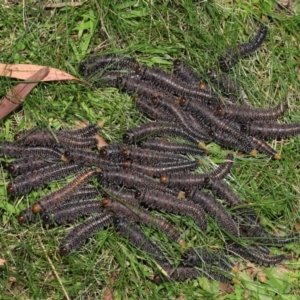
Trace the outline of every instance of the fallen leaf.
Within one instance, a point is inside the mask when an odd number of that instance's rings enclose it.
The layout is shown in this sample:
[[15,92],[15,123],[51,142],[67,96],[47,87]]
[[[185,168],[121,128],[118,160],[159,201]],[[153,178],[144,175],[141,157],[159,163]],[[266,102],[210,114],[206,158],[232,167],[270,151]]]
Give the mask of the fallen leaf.
[[262,283],[266,282],[267,278],[266,274],[264,272],[260,271],[259,271],[257,275],[260,282],[264,282]]
[[0,258],[0,266],[4,266],[4,265],[6,261],[4,259]]
[[[27,64],[16,64],[12,65],[6,64],[0,64],[0,76],[2,76],[20,79],[24,80],[28,80],[28,77],[32,76],[38,71],[42,68],[46,67],[44,66],[35,65]],[[58,69],[49,67],[49,71],[48,75],[41,81],[51,81],[70,80],[74,80],[81,81],[81,80],[68,73]]]
[[42,67],[44,68],[41,68],[31,76],[25,81],[17,85],[9,91],[5,97],[2,100],[0,104],[0,120],[2,119],[19,106],[24,101],[26,96],[30,93],[33,88],[48,75],[50,69],[46,67]]
[[229,293],[230,294],[234,293],[234,288],[231,284],[227,283],[222,283],[222,281],[219,285],[220,290],[223,292]]

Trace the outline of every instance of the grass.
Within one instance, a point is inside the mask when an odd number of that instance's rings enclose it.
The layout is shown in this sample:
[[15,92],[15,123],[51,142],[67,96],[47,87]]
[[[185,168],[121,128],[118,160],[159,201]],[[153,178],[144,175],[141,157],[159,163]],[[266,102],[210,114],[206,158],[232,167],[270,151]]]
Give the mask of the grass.
[[[284,99],[288,99],[291,108],[281,120],[285,122],[299,121],[299,63],[300,59],[299,42],[300,6],[295,2],[287,8],[274,1],[168,1],[124,1],[90,0],[77,7],[45,8],[46,2],[7,2],[0,4],[0,30],[0,63],[26,63],[52,66],[66,71],[76,76],[79,62],[91,53],[127,53],[150,65],[157,64],[166,69],[171,69],[173,59],[178,58],[184,59],[202,74],[217,61],[218,56],[231,44],[247,40],[256,30],[260,21],[266,22],[270,30],[267,41],[261,50],[238,64],[230,74],[244,87],[252,104],[258,107],[274,106]],[[266,268],[240,261],[239,284],[235,284],[231,293],[221,291],[218,283],[201,278],[181,283],[164,283],[156,286],[150,279],[158,269],[145,253],[140,252],[115,234],[113,228],[100,232],[78,251],[64,258],[59,256],[58,245],[70,227],[56,227],[46,231],[39,223],[29,227],[18,226],[17,214],[45,192],[39,190],[11,200],[7,197],[5,187],[11,178],[1,168],[0,193],[1,228],[0,235],[0,285],[2,292],[1,299],[65,299],[67,294],[71,299],[104,299],[111,291],[115,299],[300,299],[300,250],[297,244],[272,249],[272,254],[285,253],[291,258],[278,267]],[[86,120],[90,122],[106,121],[101,134],[108,142],[120,141],[123,131],[147,120],[134,107],[130,97],[111,88],[93,90],[82,83],[66,82],[51,82],[38,85],[28,97],[22,107],[0,122],[0,140],[11,140],[18,131],[36,126],[56,128],[72,128],[76,120]],[[289,233],[299,226],[300,209],[299,184],[299,137],[271,143],[282,155],[281,161],[273,161],[261,155],[255,158],[246,156],[237,157],[232,174],[228,181],[240,197],[254,207],[262,219],[262,223],[272,232]],[[222,247],[224,237],[219,228],[211,221],[208,234],[203,237],[189,219],[171,215],[166,215],[181,228],[188,246],[206,245],[212,248]],[[150,234],[171,257],[179,257],[180,250],[176,244],[171,247],[165,237],[146,228],[146,233]],[[212,154],[204,161],[208,167],[219,161],[225,151],[212,143]],[[4,95],[17,81],[1,77],[0,95]],[[61,182],[49,184],[49,189],[56,189]]]

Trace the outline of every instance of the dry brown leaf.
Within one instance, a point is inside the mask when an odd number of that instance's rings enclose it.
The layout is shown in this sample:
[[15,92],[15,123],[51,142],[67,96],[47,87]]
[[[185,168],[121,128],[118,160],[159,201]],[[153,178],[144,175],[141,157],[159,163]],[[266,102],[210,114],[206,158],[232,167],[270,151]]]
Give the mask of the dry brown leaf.
[[0,258],[0,266],[4,266],[4,265],[6,261],[4,259]]
[[112,275],[109,280],[108,285],[104,287],[103,292],[103,300],[112,300],[114,299],[113,294],[112,288],[111,288],[116,280],[117,279],[117,275],[116,274],[112,274]]
[[[0,64],[0,76],[2,76],[26,80],[28,79],[28,77],[32,76],[38,71],[42,68],[46,67],[44,66],[35,65],[27,64],[16,64],[12,65],[6,64]],[[49,67],[49,74],[42,80],[45,81],[52,81],[71,80],[75,80],[79,81],[81,80],[65,72],[58,69]]]
[[265,272],[259,271],[257,275],[258,278],[260,282],[264,282],[262,283],[266,282],[267,278],[266,274],[264,273]]
[[232,284],[226,283],[221,283],[220,282],[219,287],[222,292],[226,292],[228,295],[228,293],[230,294],[234,293],[234,286],[230,285]]
[[43,67],[36,72],[25,81],[24,82],[17,85],[9,91],[5,97],[2,100],[0,104],[0,120],[2,119],[15,109],[24,101],[26,96],[30,93],[33,88],[48,75],[49,71],[49,68],[45,67]]

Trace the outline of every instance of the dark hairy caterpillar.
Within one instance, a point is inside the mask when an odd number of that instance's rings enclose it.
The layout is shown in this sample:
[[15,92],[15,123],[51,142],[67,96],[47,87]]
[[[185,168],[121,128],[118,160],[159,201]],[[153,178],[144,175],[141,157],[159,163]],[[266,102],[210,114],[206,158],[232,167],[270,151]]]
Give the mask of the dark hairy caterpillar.
[[183,129],[178,127],[175,123],[167,122],[150,122],[140,126],[127,131],[123,136],[123,143],[130,144],[137,143],[140,141],[149,137],[162,136],[172,136],[179,137],[191,142],[198,144],[199,140],[193,136],[192,136]]
[[20,212],[20,213],[18,217],[18,221],[20,225],[28,225],[35,222],[37,218],[37,215],[32,212],[32,207],[29,207]]
[[146,96],[139,96],[134,99],[137,108],[148,117],[153,120],[161,121],[163,120],[167,122],[173,122],[174,118],[171,114],[167,113],[160,107],[153,107],[153,105],[148,101],[144,101],[147,99],[143,98]]
[[101,169],[105,169],[119,166],[121,169],[122,165],[122,163],[118,164],[118,162],[114,162],[110,160],[104,159],[99,155],[99,153],[83,149],[73,149],[75,150],[65,151],[67,152],[64,156],[67,161],[78,163],[81,163],[87,166],[101,167]]
[[122,148],[121,154],[124,160],[125,159],[130,159],[136,162],[140,163],[144,165],[146,164],[159,163],[183,163],[190,162],[187,157],[171,153],[160,152],[158,151],[146,149],[142,149],[137,147],[132,146],[128,146]]
[[166,257],[164,255],[162,251],[157,245],[150,241],[140,229],[134,224],[130,222],[124,218],[114,218],[114,226],[119,235],[123,236],[125,238],[132,244],[137,248],[148,253],[160,266],[169,266],[170,264]]
[[167,185],[169,187],[177,189],[181,188],[185,189],[189,189],[199,187],[203,187],[207,185],[207,181],[209,178],[219,180],[223,179],[227,176],[231,169],[233,164],[233,154],[229,153],[226,157],[228,161],[223,163],[219,165],[217,169],[208,173],[196,174],[170,174],[167,176],[160,176],[160,182]]
[[191,201],[185,200],[184,201],[173,196],[168,194],[163,193],[157,190],[152,190],[146,189],[148,190],[139,191],[139,189],[136,193],[136,197],[140,202],[145,204],[149,207],[156,209],[160,209],[164,211],[169,212],[176,214],[183,215],[191,217],[202,231],[205,232],[207,228],[207,223],[204,211],[202,209],[199,205],[195,204]]
[[235,255],[240,256],[245,259],[249,260],[255,263],[257,263],[261,265],[268,266],[277,265],[287,258],[282,254],[280,255],[270,255],[263,253],[259,247],[258,249],[255,245],[253,246],[248,246],[250,245],[244,246],[242,245],[237,243],[233,243],[227,246],[228,251],[234,254]]
[[0,156],[5,157],[14,157],[19,158],[23,157],[34,156],[39,158],[50,159],[56,159],[60,160],[64,152],[57,148],[54,149],[45,147],[23,147],[16,144],[12,142],[0,142]]
[[100,192],[96,187],[90,186],[84,186],[74,191],[73,192],[70,196],[65,199],[63,203],[65,204],[70,203],[76,203],[80,201],[84,201],[96,198],[98,196],[100,196]]
[[280,139],[294,136],[300,134],[300,122],[296,122],[288,124],[272,123],[255,123],[251,122],[253,123],[249,123],[243,124],[241,126],[241,132],[242,132],[249,135],[268,140],[275,139]]
[[[222,145],[227,146],[231,142],[233,147],[243,151],[247,153],[251,153],[254,149],[255,151],[254,145],[250,138],[238,129],[233,122],[219,118],[213,110],[206,106],[204,106],[199,103],[195,101],[182,98],[180,101],[180,105],[186,110],[191,112],[191,114],[198,118],[201,123],[205,126],[208,126],[214,134],[211,138]],[[226,138],[227,144],[222,144],[222,137]],[[218,140],[216,140],[216,136],[220,136]]]
[[59,134],[68,136],[76,138],[79,137],[92,137],[99,132],[100,128],[97,124],[90,124],[85,127],[74,130],[61,130],[57,131]]
[[202,81],[201,76],[196,73],[193,69],[193,68],[189,66],[184,62],[178,59],[177,59],[173,61],[173,72],[177,78],[185,82],[188,82],[197,85]]
[[191,267],[200,267],[204,266],[208,264],[217,268],[220,268],[225,271],[230,271],[233,269],[234,263],[231,262],[228,257],[227,257],[222,253],[218,251],[214,251],[205,249],[201,247],[202,248],[192,248],[185,251],[182,255],[182,256],[184,260],[184,265]]
[[[204,269],[201,269],[179,265],[179,266],[168,267],[164,267],[164,271],[167,273],[168,277],[169,280],[178,281],[184,281],[187,279],[195,279],[201,277],[207,277],[207,278],[225,283],[230,283],[232,282],[232,278],[230,277],[223,274],[215,271],[208,268]],[[157,283],[161,283],[164,279],[159,275],[155,275],[154,278],[154,282]]]
[[219,99],[217,95],[211,91],[207,90],[200,89],[190,84],[184,83],[180,80],[174,77],[169,73],[159,68],[155,67],[150,67],[143,65],[145,66],[141,66],[140,72],[138,73],[144,81],[145,80],[151,82],[152,85],[158,86],[162,89],[168,92],[177,96],[186,97],[195,99],[203,104],[208,105],[214,106],[219,103]]
[[256,149],[260,152],[267,155],[272,157],[274,159],[279,160],[281,157],[279,153],[264,141],[257,138],[253,136],[249,137],[251,138],[254,144]]
[[58,224],[62,224],[67,222],[71,222],[80,217],[102,212],[103,210],[102,206],[101,201],[97,200],[92,200],[90,201],[85,201],[74,203],[67,203],[56,207],[47,211],[42,214],[42,220],[44,224],[51,225],[55,223]]
[[219,59],[220,68],[225,72],[228,72],[238,61],[240,59],[250,55],[254,52],[259,49],[264,42],[266,38],[268,30],[266,26],[262,24],[261,24],[255,36],[246,43],[245,43],[238,45],[236,49],[232,47],[229,47],[228,49]]
[[211,194],[198,190],[194,189],[193,191],[188,194],[187,198],[202,207],[204,211],[208,213],[217,223],[221,229],[234,236],[239,237],[240,235],[239,229],[236,223],[231,216],[225,209]]
[[63,241],[60,246],[60,255],[66,255],[73,251],[74,251],[84,244],[87,239],[92,235],[108,226],[113,220],[113,216],[106,212],[104,212],[90,218],[89,219],[73,228],[71,232],[67,235]]
[[281,103],[275,107],[271,108],[256,108],[243,106],[239,106],[227,103],[219,107],[216,111],[219,116],[224,116],[225,118],[232,119],[238,122],[245,122],[245,123],[253,121],[262,121],[264,122],[278,119],[279,117],[283,115],[288,108],[288,102],[286,101]]
[[86,77],[88,77],[102,70],[124,70],[128,72],[135,72],[139,67],[138,62],[133,58],[126,56],[122,54],[108,54],[101,56],[94,56],[87,59],[80,64],[79,68],[79,72]]
[[42,186],[51,181],[59,179],[67,176],[75,172],[77,172],[83,168],[83,164],[70,164],[66,164],[54,165],[38,170],[17,177],[7,185],[7,193],[10,195],[14,195],[23,194],[28,192],[33,189],[36,189]]
[[110,182],[117,185],[123,185],[129,188],[133,188],[144,189],[142,188],[150,189],[154,189],[173,194],[177,193],[171,190],[170,190],[156,181],[151,177],[141,173],[132,170],[126,169],[112,169],[108,170],[104,170],[99,173],[98,177],[99,181],[103,182]]
[[191,154],[203,156],[203,155],[207,154],[207,150],[203,149],[191,144],[182,143],[169,141],[163,138],[159,138],[157,139],[153,138],[149,138],[139,142],[138,145],[139,147],[159,151],[165,152],[169,152],[183,154]]
[[123,163],[123,167],[126,168],[145,174],[149,176],[159,177],[163,175],[171,174],[176,173],[183,173],[194,170],[194,169],[198,168],[201,163],[201,162],[197,161],[179,162],[175,162],[177,163],[171,162],[170,164],[144,165],[133,162],[130,160],[125,160]]
[[115,162],[121,162],[122,160],[121,153],[122,147],[123,146],[118,143],[112,143],[112,144],[102,147],[100,151],[100,157],[106,160],[112,161]]
[[123,188],[120,189],[118,186],[111,184],[106,184],[104,183],[100,192],[103,197],[107,197],[115,200],[121,202],[125,202],[133,206],[139,206],[138,202],[135,198],[135,190],[134,190]]
[[275,245],[279,246],[296,242],[299,242],[300,237],[300,233],[295,233],[284,236],[279,236],[268,233],[258,222],[258,220],[254,221],[253,219],[253,215],[245,213],[241,213],[243,214],[239,214],[239,220],[240,224],[239,224],[241,235],[246,237],[250,240],[254,241],[255,243],[259,243],[265,245]]
[[148,211],[140,207],[137,208],[133,206],[127,206],[117,201],[111,200],[106,198],[102,200],[102,204],[105,210],[112,212],[116,217],[121,216],[129,220],[134,222],[138,222],[155,229],[159,230],[164,233],[172,240],[178,242],[180,238],[180,233],[173,225],[163,218],[158,216],[155,216]]
[[213,86],[220,90],[223,95],[227,96],[229,101],[235,103],[237,102],[238,98],[241,88],[234,78],[229,77],[228,74],[218,71],[217,68],[213,67],[207,71],[207,75],[209,78]]
[[56,162],[43,159],[34,159],[33,157],[25,158],[26,157],[15,160],[14,162],[5,165],[5,169],[11,174],[9,175],[15,176],[34,171],[49,166]]
[[99,173],[100,173],[100,169],[96,168],[92,168],[94,169],[85,170],[78,174],[77,177],[58,190],[39,199],[32,207],[33,212],[36,213],[44,212],[51,209],[64,201],[69,197],[77,190],[79,189]]
[[236,194],[233,191],[224,181],[217,179],[213,178],[211,179],[209,178],[206,182],[206,186],[209,187],[212,191],[214,193],[219,197],[224,200],[225,200],[226,204],[230,206],[231,207],[235,207],[235,212],[241,212],[242,214],[246,213],[250,213],[249,216],[250,220],[252,220],[251,223],[252,224],[257,222],[258,218],[257,214],[251,208],[247,207],[247,204],[238,198]]
[[[186,130],[186,132],[193,136],[200,141],[207,142],[211,141],[211,138],[208,133],[207,128],[200,123],[197,119],[187,113],[186,111],[182,110],[180,106],[176,102],[165,99],[168,97],[157,97],[152,100],[152,102],[155,107],[159,107],[168,114],[173,115],[173,121]],[[179,101],[181,100],[176,100]]]
[[91,148],[97,146],[97,141],[94,137],[76,136],[72,136],[68,135],[60,134],[60,131],[53,132],[47,129],[41,129],[37,128],[18,140],[18,143],[22,145],[41,146],[60,146],[64,148],[70,148],[74,149],[81,148]]

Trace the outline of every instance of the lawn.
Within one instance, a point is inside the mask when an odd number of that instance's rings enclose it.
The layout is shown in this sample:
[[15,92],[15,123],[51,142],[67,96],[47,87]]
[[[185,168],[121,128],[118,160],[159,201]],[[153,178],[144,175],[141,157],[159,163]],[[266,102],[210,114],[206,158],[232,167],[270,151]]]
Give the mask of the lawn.
[[[217,63],[218,58],[229,46],[246,41],[255,34],[261,22],[265,23],[269,29],[267,39],[262,48],[252,56],[241,61],[229,72],[243,87],[251,104],[256,107],[272,107],[287,98],[290,110],[279,120],[283,122],[300,122],[300,65],[300,6],[296,0],[284,4],[279,1],[194,1],[186,0],[166,1],[126,1],[92,0],[67,6],[55,7],[54,1],[6,1],[0,4],[0,63],[44,65],[59,68],[79,78],[78,67],[81,60],[93,54],[122,53],[135,57],[139,62],[158,66],[171,71],[174,59],[179,58],[195,68],[203,78],[207,79],[206,71]],[[136,249],[117,235],[112,226],[98,233],[79,250],[65,257],[61,257],[58,250],[60,242],[73,225],[59,226],[47,229],[39,222],[30,226],[20,226],[17,219],[19,212],[48,192],[62,186],[63,180],[48,184],[48,191],[40,189],[20,197],[10,198],[5,191],[10,178],[1,166],[0,195],[1,228],[0,235],[0,299],[223,299],[285,299],[292,300],[300,298],[300,252],[299,243],[278,248],[271,247],[272,254],[286,254],[288,259],[277,267],[264,267],[236,258],[235,282],[229,290],[223,291],[219,283],[203,278],[181,282],[165,282],[157,285],[151,280],[159,270],[155,263],[144,253]],[[136,108],[130,97],[114,88],[93,88],[82,81],[41,82],[26,99],[23,105],[0,122],[0,140],[12,140],[17,132],[37,126],[55,129],[73,128],[78,121],[94,123],[101,121],[104,125],[100,134],[108,143],[120,141],[125,130],[148,120]],[[269,142],[281,155],[281,160],[274,160],[260,154],[256,157],[237,154],[233,170],[227,181],[240,197],[256,210],[261,219],[261,223],[273,234],[286,234],[300,230],[300,193],[300,141],[298,136],[288,139]],[[206,235],[201,234],[190,219],[161,213],[180,228],[189,247],[204,245],[212,249],[222,249],[224,245],[224,236],[213,220],[209,220],[209,228]],[[164,235],[145,227],[145,232],[171,257],[180,258],[180,246],[169,242]],[[210,154],[203,159],[203,168],[209,170],[221,162],[227,151],[213,143],[208,146]],[[0,95],[4,95],[19,81],[1,76]]]

